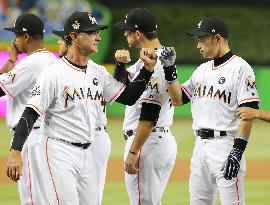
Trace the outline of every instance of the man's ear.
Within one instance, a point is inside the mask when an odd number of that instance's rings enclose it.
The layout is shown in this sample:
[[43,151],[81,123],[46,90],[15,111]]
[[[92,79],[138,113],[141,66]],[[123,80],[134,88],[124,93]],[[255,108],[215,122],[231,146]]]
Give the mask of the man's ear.
[[223,37],[218,34],[216,34],[215,37],[216,42],[219,43],[220,43]]

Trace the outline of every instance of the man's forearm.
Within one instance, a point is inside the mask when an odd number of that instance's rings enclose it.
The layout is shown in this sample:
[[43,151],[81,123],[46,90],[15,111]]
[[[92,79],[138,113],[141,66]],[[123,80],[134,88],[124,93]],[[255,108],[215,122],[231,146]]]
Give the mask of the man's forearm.
[[252,121],[245,121],[241,120],[240,123],[238,130],[238,136],[242,136],[249,137],[251,132],[252,125]]
[[14,62],[10,60],[8,60],[0,70],[0,74],[4,73],[8,73],[9,71],[13,69],[14,65],[15,62]]
[[270,123],[270,111],[258,110],[256,110],[257,114],[257,118]]
[[153,129],[154,125],[152,121],[140,121],[138,125],[138,127],[136,131],[135,137],[132,144],[130,148],[130,151],[135,152],[137,154],[147,139],[151,133]]
[[171,102],[174,106],[178,106],[183,104],[182,100],[182,96],[181,87],[178,81],[175,82],[171,84],[169,83],[167,83],[168,93],[170,97],[171,101]]

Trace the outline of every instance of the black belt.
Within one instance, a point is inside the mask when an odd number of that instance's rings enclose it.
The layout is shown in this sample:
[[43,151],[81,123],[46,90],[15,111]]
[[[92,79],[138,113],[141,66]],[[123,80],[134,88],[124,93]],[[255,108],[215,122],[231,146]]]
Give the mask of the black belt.
[[225,131],[216,131],[208,129],[199,129],[201,130],[196,130],[196,135],[200,137],[202,139],[207,139],[214,138],[215,136],[215,132],[216,134],[216,135],[223,136],[227,136],[227,132]]
[[92,143],[79,143],[69,142],[65,140],[61,139],[58,140],[60,140],[73,145],[77,147],[79,147],[83,149],[88,149],[91,144]]
[[96,126],[95,131],[99,131],[106,130],[106,127],[102,126],[98,127],[97,128]]
[[[127,139],[135,134],[135,131],[133,130],[128,130],[126,131],[125,131],[124,135],[124,139],[127,140]],[[169,129],[167,129],[163,127],[157,127],[153,129],[152,132],[169,132]]]

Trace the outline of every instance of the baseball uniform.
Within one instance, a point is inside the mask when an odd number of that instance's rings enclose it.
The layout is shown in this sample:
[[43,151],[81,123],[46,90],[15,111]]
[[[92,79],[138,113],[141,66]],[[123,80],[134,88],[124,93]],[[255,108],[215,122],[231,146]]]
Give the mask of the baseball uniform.
[[240,57],[229,52],[221,58],[221,62],[214,67],[214,60],[209,61],[201,65],[195,70],[190,79],[182,85],[183,95],[187,96],[192,104],[191,108],[193,121],[192,127],[196,136],[196,141],[191,161],[190,190],[190,205],[206,205],[215,204],[215,194],[218,190],[222,205],[241,204],[245,204],[244,193],[244,178],[246,170],[246,163],[244,155],[240,163],[240,169],[237,177],[227,181],[223,176],[221,169],[225,160],[234,146],[234,138],[237,137],[237,132],[239,125],[239,120],[235,115],[235,110],[244,103],[253,102],[258,102],[259,100],[255,82],[255,77],[252,69],[248,63]]
[[99,193],[100,205],[103,195],[104,186],[105,182],[107,165],[110,153],[111,147],[111,141],[107,132],[106,131],[107,120],[106,115],[106,103],[105,99],[101,99],[101,106],[99,110],[98,115],[95,131],[95,136],[92,145],[92,149],[91,149],[98,178]]
[[[29,99],[31,92],[40,74],[44,69],[52,64],[57,59],[54,55],[44,49],[39,49],[23,59],[9,72],[0,75],[0,86],[7,96],[7,114],[6,121],[8,126],[13,133],[24,110],[28,99]],[[35,152],[38,148],[41,135],[40,129],[41,117],[36,123],[25,144],[21,153],[22,156],[23,166],[22,176],[18,183],[21,204],[47,204],[47,200],[44,194],[44,188],[38,164],[40,163],[39,153]]]
[[[163,67],[159,60],[157,62],[154,73],[151,78],[145,91],[137,102],[132,106],[126,106],[123,127],[125,135],[126,143],[124,156],[125,160],[129,152],[130,147],[135,136],[136,130],[138,125],[141,112],[142,103],[156,104],[162,107],[161,108],[159,118],[151,134],[139,152],[139,157],[138,166],[140,170],[138,174],[132,175],[125,173],[125,181],[131,205],[135,205],[139,204],[144,205],[157,205],[161,204],[161,199],[168,181],[176,159],[177,145],[175,140],[170,131],[170,126],[172,125],[174,109],[170,103],[165,80]],[[143,65],[142,61],[138,60],[136,63],[127,69],[130,81],[132,81],[138,74]]]
[[103,98],[111,104],[124,91],[125,85],[117,81],[101,66],[89,61],[86,69],[81,69],[72,64],[64,57],[63,57],[45,71],[35,86],[35,89],[39,91],[34,93],[28,102],[27,106],[32,108],[39,114],[44,116],[44,125],[42,130],[45,137],[42,146],[42,163],[45,186],[49,197],[49,203],[54,204],[68,204],[72,205],[79,204],[100,204],[98,185],[99,184],[93,158],[90,144],[93,142],[93,138],[96,134],[97,119],[101,108],[100,104]]

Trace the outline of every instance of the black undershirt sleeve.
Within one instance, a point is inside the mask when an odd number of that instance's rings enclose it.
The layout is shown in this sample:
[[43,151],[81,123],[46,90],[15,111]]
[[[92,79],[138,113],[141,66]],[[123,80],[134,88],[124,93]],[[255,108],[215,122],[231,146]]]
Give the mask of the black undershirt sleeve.
[[0,86],[0,97],[7,95],[6,94],[2,89]]
[[256,109],[259,109],[259,102],[257,101],[251,101],[253,102],[248,102],[240,104],[239,107],[248,107]]
[[39,116],[39,115],[34,109],[27,107],[26,107],[20,119],[16,128],[12,143],[11,148],[11,149],[21,151],[24,144],[33,127],[34,123],[35,123]]
[[182,95],[182,101],[183,105],[189,103],[190,101],[190,99],[185,92],[181,89]]
[[152,121],[154,126],[156,126],[157,121],[158,121],[161,108],[161,106],[155,104],[147,103],[142,103],[141,113],[140,116],[139,121]]
[[122,84],[127,84],[129,83],[128,76],[128,72],[127,72],[125,67],[125,63],[117,62],[116,63],[116,64],[114,72],[114,78],[118,81],[124,83]]
[[143,67],[137,77],[131,82],[127,84],[124,90],[121,94],[116,100],[116,102],[126,105],[131,105],[135,104],[145,90],[148,83],[150,79],[153,72],[149,72],[145,67]]

